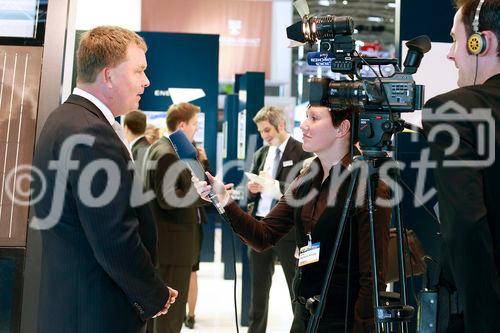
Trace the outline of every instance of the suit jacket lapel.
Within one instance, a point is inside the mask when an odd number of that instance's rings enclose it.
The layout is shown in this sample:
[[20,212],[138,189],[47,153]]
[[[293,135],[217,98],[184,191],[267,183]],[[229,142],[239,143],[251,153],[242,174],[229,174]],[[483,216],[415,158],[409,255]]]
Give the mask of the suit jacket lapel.
[[66,101],[66,103],[74,104],[80,106],[84,108],[95,115],[101,120],[108,126],[109,126],[115,135],[115,137],[118,141],[121,148],[122,152],[126,158],[127,162],[131,160],[131,157],[129,151],[120,138],[99,108],[94,104],[90,101],[78,95],[71,94]]
[[261,171],[264,169],[265,163],[267,156],[267,155],[269,151],[269,146],[265,146],[262,148],[259,166],[257,170],[260,171]]

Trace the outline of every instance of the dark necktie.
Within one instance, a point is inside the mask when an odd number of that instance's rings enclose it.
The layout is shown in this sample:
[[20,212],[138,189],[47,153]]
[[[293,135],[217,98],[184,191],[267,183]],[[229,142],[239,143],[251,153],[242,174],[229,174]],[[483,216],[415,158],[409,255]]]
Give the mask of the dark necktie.
[[273,179],[276,179],[277,175],[277,172],[278,168],[281,158],[281,152],[279,148],[277,148],[276,151],[273,163],[272,174]]

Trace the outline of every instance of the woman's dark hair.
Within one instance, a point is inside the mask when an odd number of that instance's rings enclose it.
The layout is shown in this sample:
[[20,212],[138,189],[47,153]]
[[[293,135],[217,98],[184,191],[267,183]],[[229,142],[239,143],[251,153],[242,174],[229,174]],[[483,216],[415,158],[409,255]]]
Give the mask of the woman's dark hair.
[[[330,108],[330,114],[332,121],[334,127],[339,127],[343,120],[348,120],[350,124],[350,130],[353,134],[354,142],[355,144],[358,140],[358,124],[359,118],[360,108],[355,107],[351,106],[348,106],[343,108]],[[353,115],[354,117],[354,123],[353,120]]]

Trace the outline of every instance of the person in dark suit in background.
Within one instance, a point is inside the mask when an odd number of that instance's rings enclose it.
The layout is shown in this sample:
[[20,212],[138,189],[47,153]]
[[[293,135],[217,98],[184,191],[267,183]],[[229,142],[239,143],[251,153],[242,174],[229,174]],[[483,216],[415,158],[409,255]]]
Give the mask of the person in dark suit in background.
[[[149,83],[144,71],[147,65],[145,54],[147,47],[142,38],[133,32],[119,27],[102,26],[83,33],[77,55],[77,86],[66,102],[52,112],[46,121],[37,142],[33,163],[44,175],[46,186],[45,194],[34,203],[35,217],[31,226],[42,230],[42,257],[38,332],[43,333],[92,332],[144,332],[146,320],[166,313],[178,292],[166,286],[155,268],[157,257],[157,232],[152,214],[148,205],[130,206],[134,177],[129,168],[131,154],[121,127],[114,118],[137,109],[140,97]],[[33,190],[37,193],[44,187],[33,181]]]
[[146,116],[143,112],[137,111],[132,111],[125,115],[123,126],[126,138],[129,143],[135,163],[140,165],[143,158],[145,152],[150,145],[149,141],[145,138],[146,124],[147,120]]
[[[253,119],[263,140],[267,144],[255,152],[250,172],[272,180],[265,185],[252,181],[247,183],[249,193],[248,206],[248,211],[259,220],[265,217],[286,190],[287,186],[298,174],[302,167],[302,161],[314,155],[303,151],[301,143],[293,138],[286,130],[286,121],[284,111],[280,108],[272,106],[262,108]],[[269,297],[276,259],[279,259],[285,275],[289,290],[291,299],[293,299],[292,284],[295,273],[296,263],[295,252],[296,248],[295,235],[294,227],[274,247],[262,252],[258,252],[249,247],[249,258],[252,286],[248,333],[266,333]]]
[[[452,126],[456,131],[456,138],[449,132],[440,131],[430,143],[432,161],[437,161],[437,166],[434,170],[434,176],[437,187],[439,211],[443,241],[443,264],[451,274],[442,277],[457,288],[460,303],[463,307],[463,323],[456,324],[454,331],[479,332],[498,332],[498,316],[500,312],[500,206],[500,164],[498,160],[500,153],[500,63],[500,0],[456,0],[457,10],[451,32],[453,43],[447,58],[453,61],[458,69],[458,84],[460,88],[435,97],[426,103],[425,108],[431,109],[434,113],[423,113],[423,128],[428,134],[438,126]],[[458,115],[461,121],[452,121],[441,118],[436,111],[451,101],[469,113],[475,110],[495,121],[493,131],[495,142],[489,142],[488,134],[481,136],[477,120],[463,121],[463,115]],[[488,152],[496,157],[489,163],[474,166],[473,163],[487,159],[481,151],[481,142],[484,147],[494,146]],[[442,163],[449,162],[463,162],[461,166],[448,167]],[[456,139],[458,144],[453,153],[448,151]],[[491,115],[487,114],[487,109],[491,110]],[[448,110],[443,110],[454,116]]]
[[198,208],[207,204],[198,197],[191,181],[191,173],[179,159],[171,142],[167,135],[177,130],[183,131],[187,138],[192,142],[197,128],[199,107],[189,103],[172,104],[167,111],[167,132],[155,143],[151,146],[145,158],[147,162],[156,163],[156,168],[145,171],[145,189],[154,191],[156,197],[151,203],[158,229],[159,237],[159,257],[160,269],[162,276],[171,286],[179,291],[179,296],[176,302],[167,315],[156,319],[154,325],[154,331],[158,333],[177,333],[181,330],[186,312],[186,305],[191,271],[197,257],[196,231],[198,220]]

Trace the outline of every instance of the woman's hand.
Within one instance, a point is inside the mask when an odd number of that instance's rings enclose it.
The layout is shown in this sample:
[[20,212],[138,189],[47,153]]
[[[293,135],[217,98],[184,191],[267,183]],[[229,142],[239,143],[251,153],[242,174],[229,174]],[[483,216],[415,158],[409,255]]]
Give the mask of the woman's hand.
[[201,198],[209,202],[211,201],[209,195],[212,189],[215,195],[216,194],[221,205],[224,207],[232,201],[231,195],[233,192],[232,187],[233,189],[234,184],[224,184],[215,177],[208,172],[205,173],[209,181],[212,185],[208,184],[206,181],[202,181],[197,178],[193,173],[192,177],[192,181],[197,192]]

